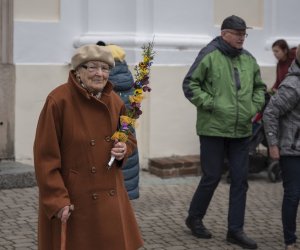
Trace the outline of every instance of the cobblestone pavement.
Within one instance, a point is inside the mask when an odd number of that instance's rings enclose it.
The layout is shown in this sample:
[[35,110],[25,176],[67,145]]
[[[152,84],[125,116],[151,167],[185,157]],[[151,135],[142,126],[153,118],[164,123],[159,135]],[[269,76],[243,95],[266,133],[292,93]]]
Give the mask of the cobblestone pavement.
[[[185,226],[184,223],[189,203],[200,178],[196,177],[161,179],[142,171],[140,182],[140,198],[132,202],[143,236],[145,244],[141,250],[153,249],[158,250],[196,250],[200,249],[211,250],[234,250],[240,248],[226,242],[228,198],[229,186],[223,179],[216,191],[204,221],[213,235],[213,239],[198,239],[192,236]],[[281,226],[280,213],[282,194],[282,183],[270,183],[266,176],[262,173],[250,177],[247,205],[245,229],[246,233],[258,242],[259,249],[266,250],[284,250]],[[12,249],[23,250],[36,249],[37,201],[37,187],[20,189],[0,190],[0,250]]]

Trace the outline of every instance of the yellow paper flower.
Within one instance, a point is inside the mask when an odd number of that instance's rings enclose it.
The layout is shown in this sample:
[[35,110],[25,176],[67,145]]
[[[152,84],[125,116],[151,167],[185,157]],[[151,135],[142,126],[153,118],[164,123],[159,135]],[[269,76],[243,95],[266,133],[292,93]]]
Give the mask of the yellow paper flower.
[[143,93],[143,91],[140,87],[138,90],[137,88],[134,92],[134,95],[139,96],[137,95],[142,95]]
[[137,120],[127,116],[121,116],[120,119],[121,124],[125,123],[130,126],[134,127],[135,125],[135,121]]
[[149,57],[145,55],[144,58],[144,62],[147,63],[151,60],[150,59]]
[[113,140],[117,140],[121,142],[126,142],[128,139],[128,135],[121,131],[116,131],[111,138]]
[[141,103],[143,99],[144,96],[143,95],[140,95],[136,96],[129,96],[129,99],[131,103],[135,102],[136,103]]
[[149,74],[149,70],[147,68],[145,69],[141,69],[141,72],[140,73],[144,76],[148,75]]
[[147,63],[141,62],[139,64],[140,69],[141,67],[142,69],[147,67]]

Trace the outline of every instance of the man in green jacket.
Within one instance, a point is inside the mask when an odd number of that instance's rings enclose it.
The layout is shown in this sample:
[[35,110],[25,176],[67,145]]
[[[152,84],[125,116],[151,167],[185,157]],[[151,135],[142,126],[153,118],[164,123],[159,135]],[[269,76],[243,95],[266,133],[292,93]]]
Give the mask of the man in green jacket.
[[186,224],[194,236],[201,238],[211,238],[211,234],[206,228],[202,222],[214,192],[221,178],[224,164],[224,156],[226,155],[229,161],[231,181],[228,217],[227,241],[249,249],[257,249],[257,244],[243,232],[246,200],[249,151],[249,138],[252,133],[252,124],[251,120],[256,113],[261,110],[264,104],[265,85],[262,81],[259,67],[254,57],[247,51],[242,48],[247,35],[246,31],[247,27],[245,22],[242,18],[233,15],[224,19],[221,28],[221,36],[217,37],[201,50],[186,76],[183,82],[183,90],[186,97],[197,109],[197,133],[200,138],[200,150],[201,164],[203,175],[191,202]]

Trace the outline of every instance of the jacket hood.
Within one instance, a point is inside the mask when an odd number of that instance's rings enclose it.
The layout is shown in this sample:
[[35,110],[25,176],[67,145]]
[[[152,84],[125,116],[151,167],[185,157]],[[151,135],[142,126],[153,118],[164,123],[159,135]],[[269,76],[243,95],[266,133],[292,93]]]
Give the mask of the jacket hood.
[[116,61],[115,67],[110,71],[109,80],[113,83],[115,92],[116,91],[125,91],[131,89],[133,86],[134,80],[132,75],[130,71],[126,62],[125,61],[121,62],[122,61]]

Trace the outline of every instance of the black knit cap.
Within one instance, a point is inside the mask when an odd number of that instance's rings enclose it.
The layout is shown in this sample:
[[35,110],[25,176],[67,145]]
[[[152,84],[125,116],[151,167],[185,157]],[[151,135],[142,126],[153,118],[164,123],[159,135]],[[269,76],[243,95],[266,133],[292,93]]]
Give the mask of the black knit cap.
[[224,20],[221,26],[221,30],[228,29],[240,30],[251,29],[251,27],[247,27],[246,24],[246,22],[241,18],[237,16],[233,15],[224,19]]

